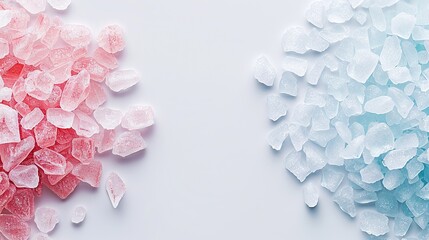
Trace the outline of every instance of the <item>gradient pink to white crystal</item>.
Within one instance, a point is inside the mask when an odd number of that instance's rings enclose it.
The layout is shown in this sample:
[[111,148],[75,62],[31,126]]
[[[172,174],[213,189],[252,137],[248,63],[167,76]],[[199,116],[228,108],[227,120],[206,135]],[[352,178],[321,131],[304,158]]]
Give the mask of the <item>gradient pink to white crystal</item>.
[[[95,154],[110,151],[122,158],[147,148],[140,131],[154,124],[154,115],[151,106],[131,106],[126,113],[103,105],[108,97],[106,90],[121,92],[139,83],[139,75],[134,69],[115,69],[119,66],[116,54],[125,48],[124,32],[119,25],[106,26],[95,39],[90,29],[82,25],[62,23],[61,18],[43,13],[48,4],[56,10],[65,10],[70,4],[70,0],[15,0],[0,2],[0,184],[0,239],[28,239],[30,235],[29,221],[33,219],[41,233],[32,234],[37,239],[48,239],[47,233],[53,230],[58,222],[60,212],[47,206],[35,208],[35,198],[42,194],[42,186],[45,186],[62,199],[67,198],[82,181],[93,187],[99,187],[102,174],[102,160]],[[111,173],[106,184],[107,194],[111,200],[113,207],[117,207],[125,192],[125,183],[116,173]],[[78,207],[71,221],[78,223],[85,219],[86,211],[85,207]],[[94,50],[89,45],[96,39],[97,46]]]

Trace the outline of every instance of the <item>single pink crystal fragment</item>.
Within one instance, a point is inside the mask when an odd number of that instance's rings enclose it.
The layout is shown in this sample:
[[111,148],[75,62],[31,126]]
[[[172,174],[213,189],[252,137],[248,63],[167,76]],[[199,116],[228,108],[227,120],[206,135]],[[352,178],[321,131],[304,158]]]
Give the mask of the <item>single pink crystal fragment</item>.
[[35,152],[34,153],[34,163],[38,166],[43,170],[45,174],[54,175],[63,175],[65,174],[66,166],[66,158],[60,154],[54,151],[47,148],[44,148]]
[[114,129],[121,124],[122,117],[123,115],[121,111],[119,110],[114,109],[105,107],[106,108],[98,108],[94,111],[93,115],[97,122],[105,129]]
[[12,89],[11,89],[7,87],[2,87],[4,88],[0,88],[0,102],[7,101],[8,103],[11,99],[12,95]]
[[33,46],[32,52],[31,53],[29,57],[25,60],[25,64],[30,65],[36,66],[37,65],[42,61],[49,55],[49,51],[50,51],[46,45],[45,44],[36,42]]
[[34,194],[32,189],[17,189],[16,192],[12,198],[6,206],[6,209],[11,213],[17,216],[26,221],[31,220],[34,216]]
[[77,135],[84,137],[91,137],[95,134],[99,133],[100,129],[99,130],[99,126],[94,119],[89,116],[81,111],[76,110],[75,113],[75,119],[73,123],[73,129],[75,130]]
[[23,162],[34,148],[35,146],[35,141],[33,137],[29,136],[24,139],[18,143],[13,143],[0,145],[0,157],[3,163],[3,168],[5,171],[9,171]]
[[53,185],[57,184],[60,181],[72,171],[74,167],[72,163],[68,162],[67,161],[65,173],[64,175],[47,175],[47,178],[50,184]]
[[51,7],[57,10],[66,10],[71,3],[71,0],[47,0],[47,1]]
[[86,213],[87,211],[85,207],[81,206],[77,206],[73,211],[71,219],[71,222],[75,224],[79,224],[79,223],[83,222],[86,217]]
[[1,195],[9,189],[9,184],[10,186],[8,175],[4,172],[0,172],[0,195]]
[[102,153],[107,151],[112,150],[116,135],[116,134],[115,130],[101,130],[100,133],[94,136],[95,145],[98,153]]
[[101,162],[97,160],[93,160],[88,164],[80,164],[76,165],[72,171],[72,174],[82,181],[87,183],[93,187],[97,187],[99,186],[102,172],[102,166]]
[[9,54],[9,42],[6,40],[2,38],[0,38],[0,58],[3,58]]
[[84,69],[78,74],[69,78],[63,90],[63,94],[60,101],[60,105],[63,110],[68,111],[72,111],[76,109],[82,101],[84,101],[88,95],[89,91],[90,80],[90,76],[88,72]]
[[108,74],[109,70],[106,68],[97,63],[93,58],[81,58],[73,64],[72,69],[75,72],[79,72],[83,70],[83,69],[87,70],[90,75],[91,80],[95,81],[100,82],[104,81],[106,75]]
[[58,86],[54,86],[53,90],[52,90],[51,94],[48,99],[44,102],[45,107],[50,108],[52,108],[59,107],[59,103],[62,93],[62,89]]
[[20,141],[19,128],[18,119],[18,115],[17,111],[6,105],[2,104],[0,104],[0,144],[18,142]]
[[114,55],[110,53],[107,52],[101,48],[97,48],[94,53],[93,56],[94,60],[98,62],[101,65],[109,69],[114,69],[118,67],[118,61]]
[[11,240],[26,240],[30,237],[30,233],[31,231],[30,227],[27,223],[16,216],[15,215],[7,214],[0,214],[0,233],[6,237],[6,239]]
[[66,129],[71,128],[74,120],[75,115],[73,112],[69,112],[64,110],[60,108],[49,108],[46,113],[47,117],[47,121],[49,122],[58,128]]
[[16,188],[15,185],[11,184],[10,183],[9,187],[4,193],[0,195],[0,212],[4,211],[3,210],[6,206],[12,199],[16,192]]
[[121,126],[126,129],[131,130],[142,129],[150,126],[154,124],[154,114],[153,110],[151,106],[132,106],[125,114],[122,120]]
[[46,72],[36,71],[30,72],[25,80],[25,89],[26,93],[36,99],[41,100],[47,100],[50,96],[53,89],[55,80],[53,76]]
[[127,70],[118,70],[107,75],[106,78],[106,84],[112,91],[117,92],[127,89],[133,86],[139,82],[139,77],[136,71],[131,69]]
[[25,90],[25,79],[21,77],[14,83],[14,84],[12,88],[12,94],[14,98],[18,103],[23,101],[27,95],[27,93]]
[[146,148],[146,143],[138,131],[128,131],[126,132],[121,133],[115,141],[113,145],[112,153],[119,156],[124,157],[130,155]]
[[55,209],[47,207],[40,207],[36,209],[34,221],[36,223],[37,227],[40,231],[44,233],[48,233],[52,231],[59,222],[59,217],[57,212]]
[[39,147],[44,148],[52,146],[55,144],[57,132],[57,128],[46,120],[47,119],[43,119],[34,129],[34,132],[37,144]]
[[103,48],[106,52],[111,53],[115,53],[123,50],[125,47],[124,33],[122,29],[119,25],[109,25],[102,29],[97,39],[99,47]]
[[34,108],[34,109],[22,118],[20,122],[21,126],[25,129],[30,130],[32,129],[43,120],[44,116],[43,112],[38,108]]
[[60,34],[61,39],[65,42],[71,46],[75,47],[79,47],[86,46],[91,42],[91,32],[89,28],[85,26],[76,24],[67,24],[62,26]]
[[14,40],[13,40],[12,44],[13,48],[13,54],[18,58],[25,61],[25,60],[29,58],[33,50],[34,42],[36,38],[33,34],[27,34],[23,36]]
[[[19,114],[20,115],[23,117],[29,113],[31,112],[31,110],[29,106],[25,103],[24,102],[20,102],[16,104],[15,105],[14,107]],[[22,126],[22,121],[21,124]]]
[[107,98],[107,96],[104,90],[103,86],[101,86],[101,84],[95,82],[91,82],[90,87],[89,94],[85,101],[86,104],[89,108],[94,109],[98,108],[101,105],[106,102]]
[[31,188],[29,189],[36,188],[39,184],[39,180],[38,169],[36,165],[32,164],[30,165],[20,165],[16,167],[9,172],[9,179],[14,183],[16,187],[21,188]]
[[42,12],[46,9],[46,0],[16,0],[22,7],[30,13],[32,14],[36,14]]
[[94,140],[90,138],[76,138],[72,140],[71,155],[79,161],[84,164],[88,164],[92,161],[94,160],[95,151],[95,147]]
[[113,207],[117,208],[126,191],[126,187],[125,184],[118,174],[114,172],[113,172],[109,174],[109,175],[106,182],[106,190]]
[[53,185],[48,182],[49,181],[44,181],[44,184],[61,199],[65,199],[73,192],[80,182],[78,178],[71,174],[68,174],[61,180],[57,183]]

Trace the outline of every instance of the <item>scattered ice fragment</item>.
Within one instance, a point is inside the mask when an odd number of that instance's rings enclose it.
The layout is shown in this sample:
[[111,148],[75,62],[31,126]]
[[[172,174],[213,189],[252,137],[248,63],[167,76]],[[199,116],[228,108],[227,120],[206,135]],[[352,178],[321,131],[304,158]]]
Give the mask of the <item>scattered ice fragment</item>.
[[279,92],[291,96],[297,96],[298,92],[298,87],[297,83],[298,81],[297,77],[293,74],[289,72],[284,72],[282,75],[282,77],[279,83]]
[[358,7],[365,1],[363,0],[348,0],[348,1],[352,7],[352,8],[356,9]]
[[416,23],[416,17],[410,14],[404,12],[400,12],[399,14],[392,18],[391,23],[391,32],[395,35],[400,37],[404,39],[406,39],[410,38],[411,34]]
[[71,222],[75,224],[79,224],[79,223],[83,222],[86,217],[86,213],[87,211],[85,207],[81,206],[77,206],[73,211],[71,219]]
[[254,78],[258,80],[261,83],[267,86],[271,86],[273,85],[276,78],[276,71],[274,67],[270,62],[267,57],[263,56],[262,56],[257,59],[257,60],[254,67]]
[[124,115],[121,122],[121,126],[126,129],[130,130],[134,130],[146,128],[151,126],[155,123],[154,116],[154,112],[152,107],[147,105],[134,105],[133,107],[132,105]]
[[99,186],[102,172],[102,166],[101,162],[97,160],[93,160],[86,164],[81,163],[77,165],[73,168],[72,173],[75,176],[83,182],[87,183],[93,187],[97,187]]
[[389,220],[386,216],[377,212],[368,210],[363,210],[359,217],[359,219],[360,227],[362,231],[375,236],[380,236],[385,234],[389,232],[389,225],[388,227]]
[[59,217],[57,212],[55,209],[47,207],[41,207],[37,209],[36,210],[35,215],[35,219],[34,220],[39,230],[44,233],[48,233],[52,231],[59,222]]
[[382,182],[384,187],[388,190],[392,190],[396,188],[402,184],[405,180],[405,177],[400,170],[393,170],[386,172],[386,173]]
[[365,103],[364,110],[367,112],[378,114],[385,114],[393,110],[394,106],[394,103],[390,96],[381,96],[379,97],[377,97],[370,100]]
[[389,71],[388,70],[388,74],[390,81],[391,81],[395,84],[399,84],[408,82],[412,80],[412,77],[410,71],[407,67],[396,67]]
[[267,140],[270,146],[275,150],[279,151],[281,148],[283,144],[283,143],[288,135],[288,125],[284,122],[280,124],[275,128],[268,134]]
[[387,153],[383,160],[383,164],[390,170],[401,169],[405,166],[410,159],[414,157],[416,153],[416,149],[414,148],[410,148],[412,149],[402,150],[393,150]]
[[12,240],[27,239],[30,237],[31,228],[30,227],[27,223],[18,217],[14,215],[10,214],[0,214],[0,233],[8,239]]
[[93,139],[89,138],[74,138],[71,143],[71,155],[76,159],[82,163],[85,164],[89,164],[94,160],[95,152],[95,144]]
[[352,187],[347,185],[341,188],[335,192],[333,199],[334,202],[338,204],[342,211],[346,213],[351,217],[354,218],[356,215],[356,207],[353,198],[353,189]]
[[384,153],[388,152],[389,150],[393,149],[394,145],[394,137],[392,132],[387,124],[383,123],[375,123],[375,124],[370,127],[369,127],[365,140],[365,145],[366,149],[368,149],[373,157],[377,157]]
[[19,132],[18,115],[17,111],[6,105],[2,104],[0,104],[0,121],[1,119],[0,126],[0,144],[19,142],[21,140]]
[[67,24],[62,26],[60,34],[61,39],[68,44],[73,47],[83,47],[88,45],[91,41],[91,30],[87,27],[82,25],[74,24]]
[[106,182],[106,190],[113,207],[117,208],[126,191],[126,187],[125,184],[118,174],[114,172],[113,172],[109,174],[109,175]]
[[319,28],[323,28],[324,27],[325,17],[325,5],[323,1],[316,1],[312,3],[311,3],[310,7],[306,12],[306,18],[308,22]]
[[318,202],[319,196],[319,195],[318,191],[314,185],[314,184],[310,182],[311,183],[306,183],[304,186],[304,190],[303,192],[304,196],[304,200],[307,206],[311,208],[317,207],[316,206]]
[[142,150],[146,148],[146,143],[140,133],[136,131],[127,131],[129,132],[124,132],[118,136],[116,140],[114,142],[112,152],[115,155],[119,155],[117,156],[125,157],[132,154]]
[[285,57],[284,58],[283,65],[283,69],[286,71],[291,72],[297,75],[298,76],[303,77],[307,71],[308,65],[308,64],[307,60],[300,58],[288,56],[287,56]]
[[11,10],[1,10],[0,13],[0,28],[2,28],[6,26],[11,22],[12,18],[12,14]]
[[304,152],[296,152],[292,151],[292,152],[288,154],[285,158],[286,168],[289,171],[301,182],[303,182],[311,172],[311,169],[310,169],[303,153]]
[[402,237],[406,235],[413,221],[414,220],[410,217],[401,214],[397,216],[396,216],[394,220],[394,227],[393,229],[395,236]]
[[384,31],[386,30],[386,21],[385,16],[383,12],[382,8],[378,7],[370,7],[369,9],[369,13],[371,17],[372,21],[372,25],[378,30],[383,32]]
[[309,37],[311,40],[312,41],[308,41],[306,45],[306,48],[317,52],[323,52],[327,49],[328,49],[330,45],[329,42],[328,42],[321,37],[319,31],[318,31],[314,29],[309,33]]
[[286,105],[284,99],[281,97],[283,96],[275,95],[269,95],[267,98],[267,102],[268,116],[272,121],[276,121],[281,117],[286,115],[288,110],[288,106]]
[[34,160],[35,164],[41,168],[45,173],[45,174],[54,175],[60,175],[65,174],[66,164],[66,158],[60,154],[52,150],[47,148],[44,148],[34,152]]
[[380,54],[380,63],[384,71],[392,70],[394,68],[398,65],[401,59],[402,53],[402,49],[400,45],[400,40],[395,36],[389,36],[385,41],[384,45]]
[[53,125],[58,128],[67,129],[72,127],[75,115],[73,112],[66,111],[60,108],[48,108],[46,112],[47,121],[51,123]]
[[305,29],[301,27],[292,27],[287,30],[283,35],[282,42],[283,50],[286,52],[293,52],[301,54],[307,52],[307,44],[309,39]]
[[339,0],[335,0],[333,1],[332,1],[327,11],[327,18],[329,22],[334,23],[344,23],[348,21],[352,18],[354,14],[353,10],[348,2]]
[[43,112],[38,108],[37,107],[23,117],[20,122],[21,126],[25,129],[30,130],[32,129],[43,120],[44,116]]
[[377,65],[379,58],[377,55],[372,52],[368,50],[357,50],[353,59],[347,67],[347,72],[349,76],[358,82],[363,83],[365,83],[369,78],[374,71]]
[[[127,89],[133,86],[139,82],[139,77],[136,71],[131,69],[127,70],[118,70],[114,72],[113,72],[106,76],[106,84],[111,90],[115,92],[119,92]],[[264,77],[268,77],[265,72]],[[270,80],[266,79],[264,79],[268,81]]]
[[360,170],[361,177],[363,182],[371,184],[383,179],[384,176],[378,164],[374,163],[372,163]]

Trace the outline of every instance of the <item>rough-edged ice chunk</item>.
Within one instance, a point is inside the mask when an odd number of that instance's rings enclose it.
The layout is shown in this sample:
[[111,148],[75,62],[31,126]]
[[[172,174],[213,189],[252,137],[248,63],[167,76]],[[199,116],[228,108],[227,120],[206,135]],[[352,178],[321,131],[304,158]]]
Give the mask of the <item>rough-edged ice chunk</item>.
[[79,224],[79,223],[83,222],[86,217],[86,212],[87,212],[85,207],[81,206],[77,206],[73,211],[72,213],[71,222],[75,224]]
[[308,165],[303,152],[298,152],[292,151],[292,152],[288,154],[285,158],[285,164],[286,169],[292,173],[300,182],[303,182],[311,172],[311,171]]
[[370,6],[369,11],[372,21],[372,25],[378,30],[382,32],[384,32],[386,29],[386,21],[384,13],[381,7],[371,7]]
[[284,51],[287,52],[295,52],[301,54],[307,52],[307,45],[309,38],[307,34],[305,29],[302,27],[293,27],[286,30],[286,31],[283,36],[282,41],[282,46]]
[[354,194],[354,201],[357,203],[362,204],[366,204],[374,202],[378,200],[377,194],[375,192],[371,192],[363,190],[359,191],[356,191]]
[[395,144],[395,149],[399,150],[400,149],[404,150],[413,148],[417,148],[419,145],[419,140],[416,134],[415,133],[411,133],[409,134],[405,134],[396,139]]
[[365,83],[369,78],[374,71],[377,65],[379,59],[378,55],[377,55],[372,52],[368,50],[357,50],[353,59],[347,67],[347,72],[350,77],[358,82],[363,83]]
[[30,0],[16,0],[17,4],[18,3],[26,10],[30,13],[32,14],[36,14],[42,12],[46,9],[46,0],[36,0],[38,1]]
[[394,222],[393,233],[394,231],[395,236],[401,237],[406,235],[413,221],[414,220],[410,217],[404,215],[404,214],[400,214],[395,217]]
[[[406,179],[401,170],[391,170],[387,172],[386,173],[382,182],[384,187],[388,190],[390,190],[390,191],[396,188],[402,184],[405,180]],[[429,187],[428,189],[428,195],[429,193]]]
[[284,72],[282,75],[282,77],[279,83],[279,92],[291,96],[297,96],[298,92],[298,87],[297,83],[298,81],[297,77],[293,74],[289,72]]
[[109,175],[106,182],[106,190],[108,194],[110,200],[114,208],[117,208],[126,191],[126,187],[125,184],[118,174],[114,172],[113,172],[109,174]]
[[147,105],[133,105],[135,106],[131,106],[129,110],[125,113],[122,119],[121,126],[126,129],[130,130],[134,130],[141,129],[152,126],[155,122],[154,117],[154,112],[152,107]]
[[266,56],[260,56],[256,61],[254,68],[254,72],[253,74],[255,79],[256,79],[261,83],[267,86],[271,86],[273,85],[276,78],[276,70],[269,60]]
[[385,114],[393,110],[394,106],[394,103],[390,96],[380,96],[375,98],[374,98],[366,102],[364,106],[364,109],[366,112],[378,114]]
[[288,105],[287,105],[282,97],[278,95],[276,95],[272,94],[274,95],[269,95],[267,98],[267,103],[266,103],[268,111],[268,116],[272,121],[276,121],[281,117],[286,115],[288,110]]
[[327,11],[327,18],[329,22],[334,23],[343,23],[348,21],[352,18],[354,14],[353,10],[348,2],[339,0],[335,0],[333,1],[332,1]]
[[47,1],[51,7],[57,10],[66,10],[71,3],[71,0],[47,0]]
[[268,135],[267,140],[269,144],[273,149],[278,151],[279,150],[282,148],[283,143],[288,135],[288,125],[286,122],[282,122],[282,123],[275,127]]
[[378,236],[384,235],[385,234],[389,232],[389,219],[384,215],[380,213],[373,211],[367,210],[363,210],[359,216],[359,221],[361,230],[371,235]]
[[383,164],[390,170],[398,169],[402,169],[407,163],[410,160],[416,155],[416,150],[417,149],[413,148],[412,149],[402,150],[393,150],[387,153],[383,160]]
[[290,56],[285,56],[287,57],[284,57],[283,65],[283,69],[286,71],[288,71],[293,73],[301,77],[303,77],[305,74],[307,70],[308,66],[308,61],[304,59]]
[[388,96],[390,96],[394,102],[396,108],[398,112],[401,116],[402,118],[406,118],[410,112],[414,105],[413,101],[401,90],[397,88],[391,87],[388,90]]
[[393,149],[394,145],[394,136],[388,125],[384,123],[374,123],[368,130],[365,140],[365,145],[366,149],[368,149],[373,157],[377,157],[384,153],[388,152],[389,150]]
[[308,83],[312,85],[317,85],[325,68],[325,63],[323,59],[319,59],[314,62],[314,63],[309,69],[305,78]]
[[372,163],[360,170],[361,177],[363,182],[371,184],[383,179],[384,176],[378,164],[376,163]]
[[327,189],[332,192],[335,192],[343,180],[345,175],[344,172],[336,168],[332,167],[324,167],[322,171],[322,175],[321,186]]
[[416,23],[416,17],[410,14],[402,12],[399,13],[399,14],[392,18],[391,23],[391,30],[392,34],[396,35],[402,38],[406,39],[410,38],[412,32]]
[[401,59],[402,54],[402,50],[400,44],[400,40],[395,36],[390,36],[386,38],[386,39],[381,52],[380,55],[380,63],[382,67],[383,70],[386,71],[390,70],[396,67],[399,63]]
[[123,117],[122,111],[110,108],[104,107],[105,108],[101,107],[96,109],[93,113],[93,115],[97,122],[105,129],[114,129],[118,126],[119,126],[122,120],[122,115]]
[[116,53],[123,50],[125,47],[124,33],[122,29],[119,25],[113,24],[115,25],[110,25],[105,27],[101,30],[97,40],[99,47],[103,48],[106,52],[111,53]]
[[55,209],[47,207],[41,207],[35,210],[35,216],[34,220],[37,226],[37,227],[41,232],[46,233],[51,232],[59,222],[59,217],[57,212]]
[[311,50],[318,52],[322,52],[326,50],[331,45],[326,40],[321,37],[319,31],[318,31],[314,29],[309,33],[308,37],[312,40],[308,41],[307,42],[306,47]]
[[304,194],[304,200],[307,206],[311,208],[314,208],[318,204],[319,194],[318,190],[316,188],[313,183],[309,182],[304,185],[303,196]]
[[308,22],[319,28],[323,28],[324,27],[325,19],[325,5],[323,1],[316,1],[311,4],[309,9],[306,12],[306,18]]
[[412,77],[410,71],[407,67],[396,67],[388,71],[388,75],[391,82],[395,84],[400,84],[408,82],[412,80]]
[[347,185],[335,192],[333,199],[334,202],[337,203],[341,210],[346,213],[351,217],[354,218],[356,215],[356,208],[355,203],[353,199],[353,188],[349,185]]
[[43,112],[38,108],[37,107],[23,117],[20,122],[21,126],[25,129],[30,130],[32,129],[43,120],[44,116]]

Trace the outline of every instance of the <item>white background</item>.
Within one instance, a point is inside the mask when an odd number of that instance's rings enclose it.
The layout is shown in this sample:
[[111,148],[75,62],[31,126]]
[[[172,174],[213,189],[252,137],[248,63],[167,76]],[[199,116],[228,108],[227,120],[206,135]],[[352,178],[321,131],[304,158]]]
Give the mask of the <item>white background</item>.
[[[124,109],[133,103],[149,103],[154,106],[157,117],[156,126],[146,135],[149,145],[147,150],[128,159],[121,159],[107,155],[100,156],[104,164],[104,179],[110,171],[115,170],[123,177],[127,184],[128,190],[118,209],[112,209],[103,185],[95,191],[83,184],[67,201],[59,201],[47,190],[42,199],[38,200],[38,206],[49,205],[59,209],[62,221],[51,235],[54,239],[67,240],[127,239],[160,240],[225,240],[234,239],[261,240],[363,239],[357,223],[338,210],[326,191],[321,191],[320,205],[314,210],[309,210],[303,202],[302,187],[293,176],[284,170],[283,154],[277,154],[267,146],[265,138],[272,125],[266,117],[265,100],[268,90],[262,87],[252,77],[253,63],[260,54],[266,54],[280,67],[282,54],[280,43],[281,35],[286,28],[298,24],[305,25],[304,12],[311,0],[119,0],[73,0],[71,7],[64,13],[59,13],[67,22],[88,24],[96,34],[105,24],[114,23],[122,25],[126,32],[128,45],[121,57],[121,67],[137,68],[143,78],[137,88],[112,98],[108,105]],[[73,208],[81,203],[89,209],[86,221],[77,227],[70,223],[70,215]]]

